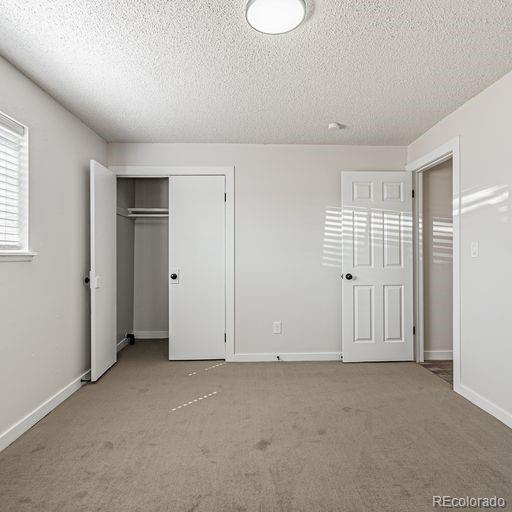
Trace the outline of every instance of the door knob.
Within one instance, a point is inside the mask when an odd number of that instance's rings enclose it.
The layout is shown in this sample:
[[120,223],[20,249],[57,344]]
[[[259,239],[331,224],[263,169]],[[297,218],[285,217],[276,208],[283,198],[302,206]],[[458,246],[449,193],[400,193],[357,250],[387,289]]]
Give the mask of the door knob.
[[352,274],[348,273],[345,276],[346,279],[348,280],[352,280],[353,278]]
[[178,276],[176,273],[172,273],[170,276],[170,277],[172,280],[176,280]]

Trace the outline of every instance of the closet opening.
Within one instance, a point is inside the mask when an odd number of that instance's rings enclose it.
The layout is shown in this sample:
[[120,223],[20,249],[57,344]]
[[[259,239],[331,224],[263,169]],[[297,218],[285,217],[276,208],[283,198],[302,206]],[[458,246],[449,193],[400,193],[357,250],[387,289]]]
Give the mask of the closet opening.
[[137,354],[164,360],[168,359],[169,317],[169,290],[168,279],[169,255],[169,179],[165,177],[146,178],[118,177],[117,182],[117,337],[118,350],[128,343],[140,345],[137,349]]

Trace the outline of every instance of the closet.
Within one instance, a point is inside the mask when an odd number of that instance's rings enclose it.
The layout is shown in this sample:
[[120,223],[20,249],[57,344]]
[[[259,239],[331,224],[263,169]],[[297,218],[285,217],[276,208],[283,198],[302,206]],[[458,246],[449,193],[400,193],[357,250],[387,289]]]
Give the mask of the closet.
[[168,258],[169,210],[168,192],[169,188],[169,178],[125,178],[117,177],[117,342],[122,342],[128,334],[133,334],[136,340],[168,338],[169,325]]
[[[91,266],[87,280],[91,290],[91,380],[95,381],[117,361],[117,345],[123,346],[127,339],[143,340],[168,338],[169,360],[226,359],[226,299],[232,303],[233,287],[226,296],[226,175],[212,173],[204,174],[190,170],[184,175],[176,174],[152,176],[119,174],[91,160],[90,202]],[[233,284],[233,269],[231,265],[229,279]],[[230,314],[230,331],[233,320]]]

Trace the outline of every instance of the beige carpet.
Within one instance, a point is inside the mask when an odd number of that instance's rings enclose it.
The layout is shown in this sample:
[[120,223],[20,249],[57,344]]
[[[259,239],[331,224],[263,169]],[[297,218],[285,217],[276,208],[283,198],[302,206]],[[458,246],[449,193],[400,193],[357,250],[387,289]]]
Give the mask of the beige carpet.
[[298,511],[411,512],[432,510],[432,495],[471,496],[502,496],[512,502],[512,431],[450,390],[450,385],[416,364],[268,363],[222,364],[211,362],[168,362],[165,357],[166,343],[140,342],[121,351],[119,361],[98,383],[85,386],[0,455],[0,510],[9,512],[38,511],[172,512],[179,511]]

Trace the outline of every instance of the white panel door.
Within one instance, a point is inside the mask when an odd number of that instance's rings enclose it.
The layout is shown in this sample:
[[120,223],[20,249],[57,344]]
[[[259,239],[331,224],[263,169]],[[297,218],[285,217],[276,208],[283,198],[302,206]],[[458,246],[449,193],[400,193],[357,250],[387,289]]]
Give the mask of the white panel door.
[[413,265],[411,172],[342,172],[342,233],[343,245],[342,268],[343,275],[342,288],[342,349],[344,362],[375,361],[402,361],[413,360]]
[[91,292],[91,380],[95,381],[117,361],[116,344],[116,197],[116,190],[117,182],[115,174],[95,161],[91,161],[90,174],[90,233],[91,267],[89,276]]
[[225,359],[225,176],[172,176],[169,183],[169,258],[170,262],[169,277],[169,359],[176,360],[199,359]]

